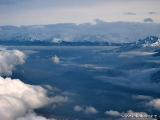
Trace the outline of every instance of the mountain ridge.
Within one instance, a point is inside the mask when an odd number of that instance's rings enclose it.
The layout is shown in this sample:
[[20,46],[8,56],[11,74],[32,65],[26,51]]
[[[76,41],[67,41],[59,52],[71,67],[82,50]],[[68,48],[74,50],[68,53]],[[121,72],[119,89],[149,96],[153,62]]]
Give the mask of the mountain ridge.
[[69,40],[70,42],[77,41],[99,41],[113,43],[127,43],[134,42],[139,39],[142,39],[150,35],[156,36],[160,37],[160,24],[152,23],[137,23],[117,22],[112,22],[96,21],[96,23],[87,23],[76,25],[78,24],[70,23],[59,24],[43,25],[23,26],[15,27],[17,26],[1,26],[0,29],[0,40],[5,41],[9,40],[30,41],[51,41],[56,42],[58,38],[59,40],[68,42]]

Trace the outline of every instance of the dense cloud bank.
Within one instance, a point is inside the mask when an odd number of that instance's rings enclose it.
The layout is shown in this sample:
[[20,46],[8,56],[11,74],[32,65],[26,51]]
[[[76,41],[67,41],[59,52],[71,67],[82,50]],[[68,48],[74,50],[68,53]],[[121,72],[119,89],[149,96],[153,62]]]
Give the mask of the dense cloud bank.
[[16,120],[17,118],[22,116],[31,111],[35,109],[40,108],[52,102],[54,99],[48,97],[47,95],[47,91],[43,88],[41,86],[37,86],[26,84],[21,81],[18,79],[4,78],[0,77],[0,117],[1,115],[0,120]]
[[55,42],[56,42],[60,40],[69,41],[98,41],[119,42],[127,42],[136,41],[140,39],[143,39],[147,37],[152,35],[155,36],[159,36],[160,34],[160,24],[156,23],[144,23],[124,22],[105,22],[100,20],[96,20],[95,23],[87,23],[76,25],[78,24],[70,23],[59,24],[45,25],[23,26],[19,27],[11,26],[4,26],[0,27],[0,40],[29,40],[33,41],[36,40],[42,40],[40,41],[47,40]]
[[13,70],[14,70],[16,66],[21,64],[25,63],[25,61],[26,55],[22,52],[18,50],[0,50],[0,75],[2,75],[6,76],[11,75]]
[[31,113],[27,114],[23,117],[21,117],[15,120],[55,120],[57,119],[51,118],[51,119],[43,117],[44,116],[39,116],[34,113]]

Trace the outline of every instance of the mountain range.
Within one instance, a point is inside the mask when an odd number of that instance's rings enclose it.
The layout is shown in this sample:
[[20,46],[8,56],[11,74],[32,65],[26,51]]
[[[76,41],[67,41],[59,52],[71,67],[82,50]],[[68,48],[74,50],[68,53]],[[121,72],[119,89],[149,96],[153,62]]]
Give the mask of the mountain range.
[[122,22],[105,22],[100,20],[96,20],[95,23],[88,23],[78,24],[70,23],[43,25],[20,26],[0,26],[0,41],[36,41],[40,42],[42,41],[51,42],[55,44],[65,41],[63,42],[96,42],[101,43],[99,42],[118,43],[129,43],[134,42],[140,39],[143,39],[149,36],[155,36],[160,37],[160,24],[156,23],[142,23]]

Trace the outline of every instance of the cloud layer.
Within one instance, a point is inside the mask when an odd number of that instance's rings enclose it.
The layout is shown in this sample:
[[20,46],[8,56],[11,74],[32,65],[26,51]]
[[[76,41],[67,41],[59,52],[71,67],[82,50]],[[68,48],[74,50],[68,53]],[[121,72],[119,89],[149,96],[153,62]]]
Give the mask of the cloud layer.
[[[0,20],[1,18],[0,24],[3,25],[24,25],[43,24],[62,23],[71,22],[78,23],[87,22],[97,18],[109,21],[142,21],[142,19],[148,15],[148,12],[151,11],[157,12],[158,14],[153,16],[153,18],[155,22],[159,22],[160,18],[159,19],[159,0],[133,0],[135,1],[129,0],[84,0],[86,1],[78,0],[60,0],[62,1],[54,0],[1,0],[0,3],[0,15],[1,13]],[[131,12],[127,15],[122,14],[127,12],[129,12],[127,11]],[[132,11],[136,13],[136,15],[133,14]]]

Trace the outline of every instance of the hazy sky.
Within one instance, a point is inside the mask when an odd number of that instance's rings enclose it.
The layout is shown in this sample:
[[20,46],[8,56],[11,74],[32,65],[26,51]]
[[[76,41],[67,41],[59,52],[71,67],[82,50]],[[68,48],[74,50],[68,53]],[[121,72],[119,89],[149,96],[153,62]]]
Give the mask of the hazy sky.
[[95,19],[101,19],[105,21],[124,21],[143,22],[145,19],[145,22],[156,22],[160,23],[160,0],[0,0],[0,25],[23,25],[44,24],[61,23],[72,22],[77,23],[90,22],[94,20]]

